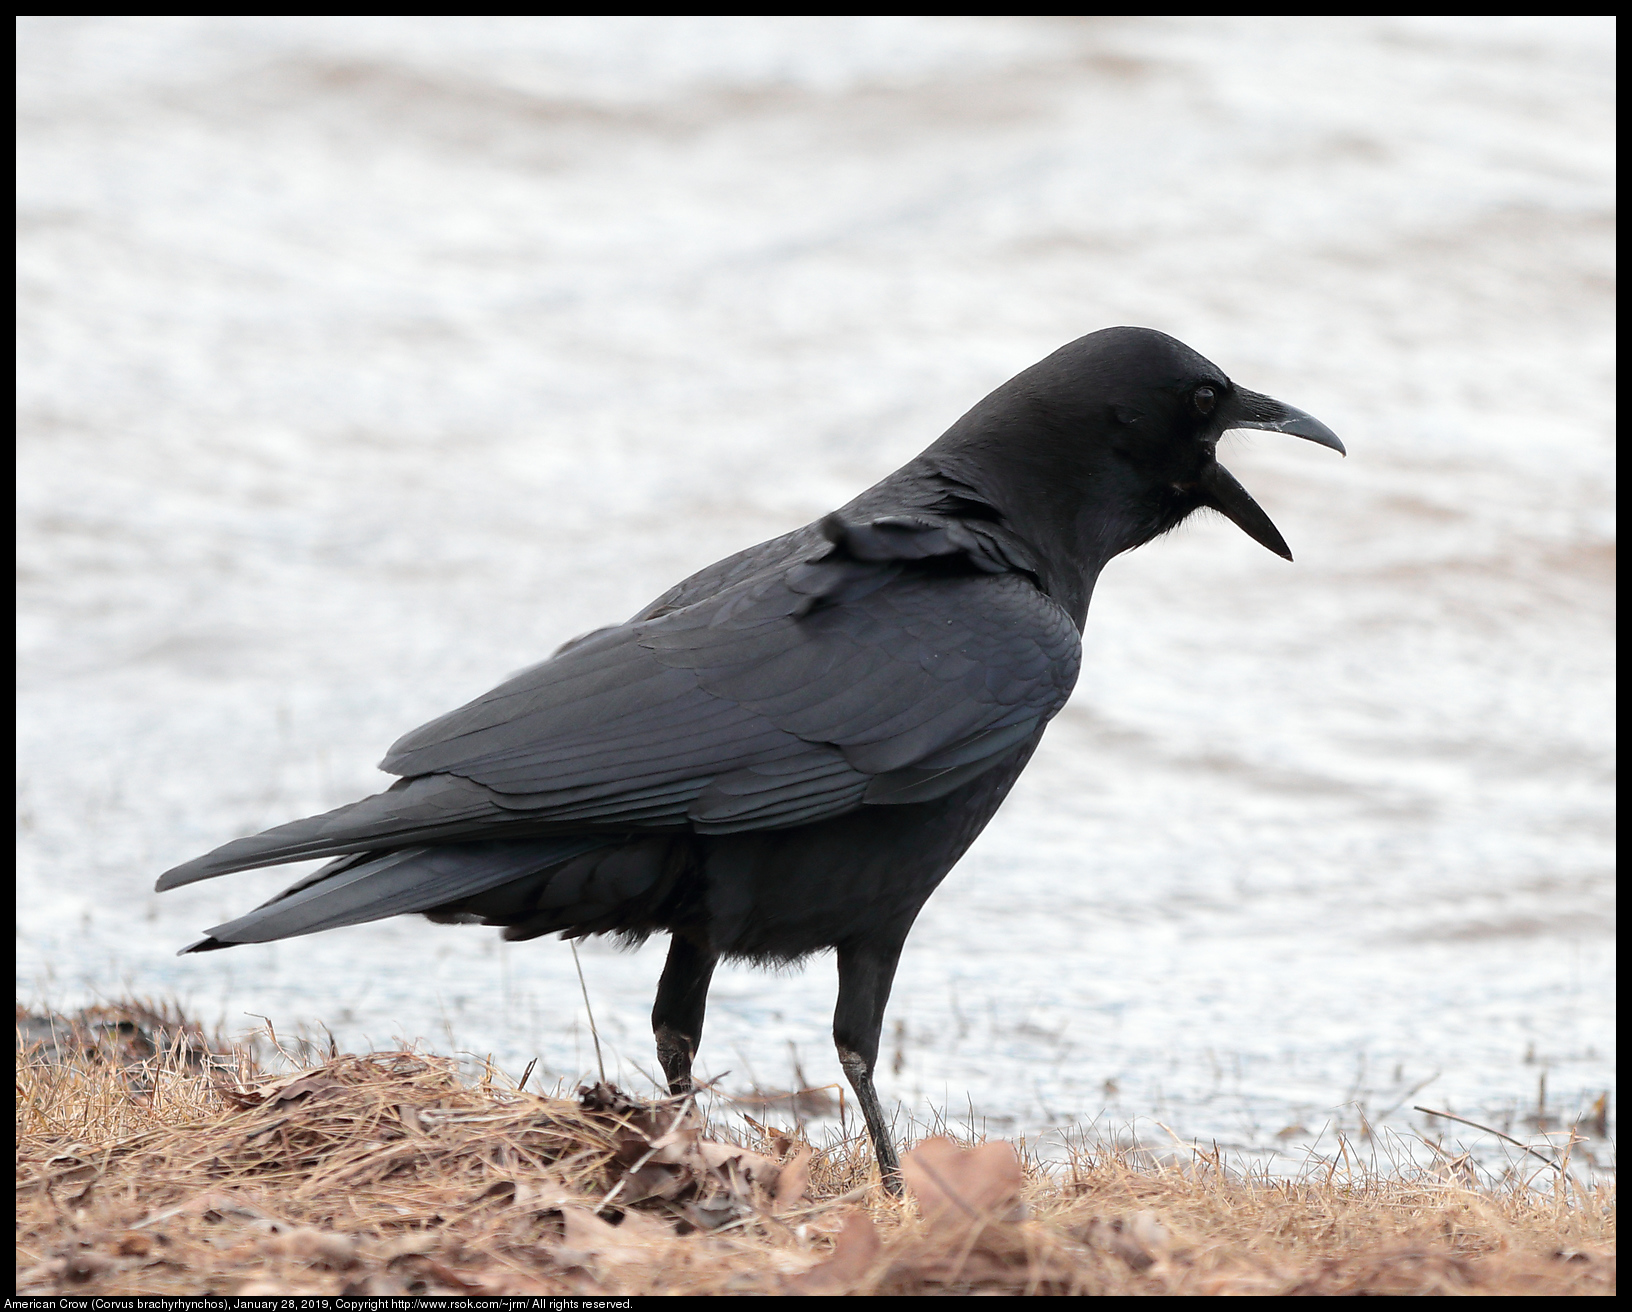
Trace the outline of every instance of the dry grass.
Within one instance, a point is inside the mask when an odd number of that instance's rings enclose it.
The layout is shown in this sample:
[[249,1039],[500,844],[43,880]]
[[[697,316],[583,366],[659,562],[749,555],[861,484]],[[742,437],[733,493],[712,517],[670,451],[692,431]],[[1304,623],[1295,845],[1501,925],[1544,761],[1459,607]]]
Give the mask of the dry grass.
[[711,1139],[685,1102],[639,1103],[601,1085],[571,1100],[521,1093],[494,1070],[478,1082],[461,1081],[451,1060],[415,1052],[339,1055],[296,1074],[265,1076],[248,1051],[216,1048],[179,1017],[148,1007],[104,1008],[51,1028],[18,1015],[18,1292],[26,1294],[580,1294],[717,1293],[1360,1294],[1613,1294],[1613,1188],[1484,1191],[1445,1181],[1318,1174],[1294,1183],[1244,1179],[1201,1161],[1192,1169],[1150,1169],[1110,1149],[1083,1154],[1064,1172],[1042,1173],[999,1140],[968,1151],[940,1138],[922,1142],[905,1163],[913,1198],[897,1203],[877,1189],[864,1146],[853,1139],[818,1148],[770,1128],[744,1144]]

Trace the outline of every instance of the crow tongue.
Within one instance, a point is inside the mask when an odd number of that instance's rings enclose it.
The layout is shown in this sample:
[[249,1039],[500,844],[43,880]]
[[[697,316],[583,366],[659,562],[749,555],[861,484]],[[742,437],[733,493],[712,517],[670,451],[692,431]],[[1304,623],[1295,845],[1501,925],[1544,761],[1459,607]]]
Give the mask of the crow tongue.
[[1260,506],[1234,477],[1215,461],[1200,478],[1199,483],[1205,498],[1205,504],[1225,515],[1253,539],[1271,551],[1289,561],[1292,555],[1283,537]]

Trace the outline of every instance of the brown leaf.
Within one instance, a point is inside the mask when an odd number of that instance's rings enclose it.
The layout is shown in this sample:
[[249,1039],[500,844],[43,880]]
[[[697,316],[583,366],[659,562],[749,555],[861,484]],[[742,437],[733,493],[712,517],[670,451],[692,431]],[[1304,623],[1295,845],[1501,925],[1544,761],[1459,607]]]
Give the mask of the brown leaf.
[[314,1102],[317,1098],[328,1097],[345,1091],[346,1086],[337,1081],[318,1075],[311,1075],[294,1081],[283,1086],[267,1101],[271,1104],[293,1102],[310,1097]]
[[826,1295],[847,1292],[859,1283],[870,1271],[877,1261],[882,1250],[882,1245],[872,1221],[865,1213],[853,1212],[845,1217],[844,1226],[838,1236],[833,1254],[828,1260],[800,1275],[788,1278],[784,1283],[789,1292],[812,1295]]
[[534,1181],[511,1179],[501,1179],[493,1182],[477,1194],[471,1203],[472,1207],[491,1201],[503,1206],[512,1206],[521,1210],[534,1213],[554,1211],[564,1204],[581,1204],[587,1201],[581,1196],[550,1180]]
[[557,1211],[564,1205],[582,1204],[585,1200],[582,1195],[554,1180],[544,1178],[531,1183],[520,1181],[516,1182],[512,1206],[534,1214]]
[[617,1196],[618,1203],[625,1206],[653,1198],[662,1199],[675,1198],[694,1184],[694,1173],[678,1167],[654,1161],[625,1176],[623,1188]]
[[115,1250],[122,1256],[145,1256],[153,1249],[155,1241],[153,1236],[139,1232],[131,1231],[120,1237]]
[[470,1273],[456,1271],[435,1259],[426,1257],[422,1259],[424,1270],[445,1284],[467,1290],[479,1290],[483,1288],[481,1280]]
[[705,1140],[696,1143],[698,1154],[707,1167],[719,1172],[727,1181],[734,1192],[746,1199],[754,1189],[762,1189],[769,1193],[774,1193],[783,1166],[772,1158],[735,1146]]
[[95,1164],[70,1153],[66,1153],[50,1158],[46,1163],[46,1170],[49,1174],[48,1184],[53,1188],[75,1184],[82,1184],[93,1179],[97,1172]]
[[565,1264],[580,1262],[584,1259],[594,1257],[616,1264],[650,1261],[653,1255],[651,1245],[653,1240],[668,1237],[669,1233],[661,1224],[632,1212],[624,1214],[623,1224],[613,1225],[583,1206],[567,1205],[560,1208],[563,1222],[563,1243],[556,1257]]
[[682,1209],[686,1218],[696,1229],[707,1232],[718,1229],[750,1213],[738,1200],[722,1197],[705,1204],[688,1204]]
[[1027,1281],[1027,1267],[1024,1251],[1005,1254],[991,1251],[982,1246],[969,1250],[961,1245],[915,1255],[890,1269],[890,1279],[920,1282],[930,1285],[954,1285],[967,1286],[985,1284],[1013,1285]]
[[176,1216],[197,1215],[208,1221],[227,1219],[254,1221],[272,1221],[276,1225],[275,1219],[246,1199],[223,1192],[207,1191],[191,1198],[180,1204],[149,1215],[131,1225],[131,1230],[141,1230]]
[[1171,1246],[1171,1235],[1152,1212],[1142,1211],[1129,1216],[1106,1220],[1095,1217],[1083,1229],[1083,1239],[1089,1246],[1116,1256],[1136,1271],[1144,1271],[1167,1253]]
[[455,1271],[440,1261],[427,1255],[409,1255],[399,1260],[405,1269],[422,1276],[428,1276],[444,1285],[468,1291],[482,1289],[480,1278],[471,1273]]
[[377,1251],[380,1257],[388,1263],[424,1255],[435,1250],[441,1241],[438,1235],[423,1231],[407,1233],[379,1245]]
[[325,1297],[332,1291],[316,1286],[296,1284],[284,1279],[263,1277],[254,1279],[239,1287],[236,1294],[240,1297],[270,1297],[274,1296]]
[[251,1089],[242,1088],[223,1079],[217,1078],[212,1083],[212,1088],[218,1096],[240,1109],[247,1109],[259,1106],[264,1099],[262,1093]]
[[673,1165],[697,1165],[697,1148],[700,1126],[687,1117],[655,1138],[645,1141],[639,1156],[645,1157],[650,1151],[649,1161]]
[[71,1282],[80,1283],[90,1280],[110,1269],[115,1265],[110,1257],[90,1251],[80,1251],[69,1254],[65,1260],[64,1275]]
[[349,1281],[340,1291],[342,1297],[375,1298],[400,1297],[407,1294],[407,1283],[386,1273],[377,1272],[369,1273],[365,1272]]
[[624,1209],[621,1222],[614,1228],[623,1243],[647,1243],[666,1240],[674,1237],[674,1232],[667,1223],[649,1214]]
[[1014,1219],[1023,1178],[1019,1160],[1012,1144],[998,1139],[973,1149],[962,1149],[946,1138],[938,1136],[919,1143],[901,1162],[907,1190],[917,1199],[925,1224],[969,1224],[992,1219]]
[[355,1265],[357,1260],[356,1243],[349,1236],[308,1227],[297,1227],[269,1236],[261,1242],[263,1250],[284,1255],[295,1260],[336,1269],[344,1269]]
[[813,1155],[813,1149],[807,1144],[799,1147],[791,1159],[782,1165],[780,1174],[776,1182],[771,1210],[779,1212],[786,1210],[803,1200],[809,1181],[809,1168]]
[[314,1072],[306,1071],[297,1071],[292,1073],[256,1081],[252,1092],[264,1100],[270,1098],[281,1089],[311,1077]]

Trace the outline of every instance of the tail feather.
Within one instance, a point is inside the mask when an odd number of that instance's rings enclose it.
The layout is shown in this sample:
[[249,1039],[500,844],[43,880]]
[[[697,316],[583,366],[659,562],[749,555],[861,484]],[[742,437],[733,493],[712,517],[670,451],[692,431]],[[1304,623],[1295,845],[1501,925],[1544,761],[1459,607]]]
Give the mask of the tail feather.
[[504,885],[565,865],[588,852],[620,843],[622,837],[580,836],[556,838],[481,842],[413,847],[384,853],[343,856],[244,916],[209,929],[205,938],[182,952],[208,951],[239,944],[272,941],[403,914],[422,912],[475,897]]
[[381,794],[234,841],[163,873],[155,885],[158,892],[236,871],[340,854],[366,852],[389,844],[394,847],[471,835],[495,818],[507,816],[485,789],[455,775],[431,775],[402,780]]

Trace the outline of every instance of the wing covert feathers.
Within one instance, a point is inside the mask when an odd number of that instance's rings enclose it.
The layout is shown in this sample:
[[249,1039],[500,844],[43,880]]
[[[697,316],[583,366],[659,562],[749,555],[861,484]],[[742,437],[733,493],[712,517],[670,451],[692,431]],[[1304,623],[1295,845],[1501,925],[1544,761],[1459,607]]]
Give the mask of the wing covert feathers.
[[[400,908],[479,877],[464,859],[481,846],[578,840],[597,845],[664,828],[716,834],[805,824],[871,804],[896,805],[942,796],[1032,740],[1069,696],[1079,664],[1079,638],[1069,616],[1034,584],[1024,548],[991,524],[914,512],[856,521],[835,517],[710,567],[622,626],[587,635],[467,705],[402,737],[381,765],[405,778],[375,797],[233,842],[164,874],[157,887],[166,889],[236,870],[318,857],[373,853],[220,930],[280,937],[368,918],[362,886],[378,890],[379,904]],[[514,846],[486,866],[495,871],[542,858]]]

